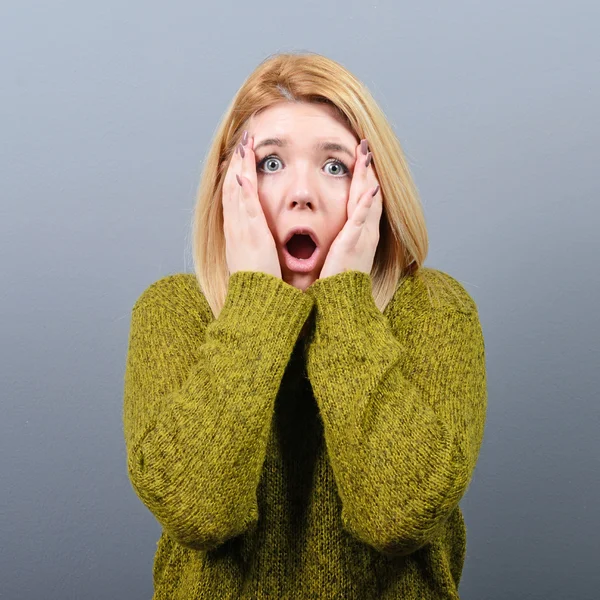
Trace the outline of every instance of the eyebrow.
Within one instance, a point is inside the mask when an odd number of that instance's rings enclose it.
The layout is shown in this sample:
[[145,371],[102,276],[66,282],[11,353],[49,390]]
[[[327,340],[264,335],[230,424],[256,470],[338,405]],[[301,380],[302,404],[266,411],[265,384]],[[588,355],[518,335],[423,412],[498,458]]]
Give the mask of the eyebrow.
[[[333,142],[317,142],[314,146],[315,149],[323,151],[337,151],[345,153],[353,159],[355,158],[355,154],[350,151],[346,146]],[[265,139],[258,143],[254,148],[255,153],[259,148],[266,146],[273,146],[284,147],[288,145],[288,140],[285,138],[279,138],[275,137]]]

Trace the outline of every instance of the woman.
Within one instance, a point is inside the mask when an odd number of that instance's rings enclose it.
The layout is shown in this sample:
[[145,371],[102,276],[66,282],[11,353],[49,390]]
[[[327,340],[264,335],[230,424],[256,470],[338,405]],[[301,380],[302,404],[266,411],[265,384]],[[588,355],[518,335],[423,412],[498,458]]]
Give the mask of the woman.
[[364,86],[340,64],[317,54],[277,54],[263,61],[242,85],[224,117],[208,155],[200,184],[193,228],[195,272],[169,275],[148,286],[133,306],[125,379],[124,426],[129,475],[134,491],[162,526],[153,568],[154,599],[256,598],[456,598],[466,552],[466,527],[458,504],[470,483],[483,438],[487,401],[484,341],[475,302],[455,278],[422,265],[427,252],[427,235],[418,195],[393,130]]

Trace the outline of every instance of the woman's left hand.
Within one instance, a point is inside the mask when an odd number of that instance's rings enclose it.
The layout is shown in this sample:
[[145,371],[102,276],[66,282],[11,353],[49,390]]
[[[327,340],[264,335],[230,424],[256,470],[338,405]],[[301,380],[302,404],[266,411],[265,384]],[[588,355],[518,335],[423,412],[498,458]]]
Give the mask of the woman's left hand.
[[356,270],[370,273],[379,239],[379,225],[382,212],[382,195],[373,169],[371,165],[373,155],[369,152],[366,156],[361,150],[361,146],[367,151],[367,143],[365,139],[356,148],[356,159],[347,206],[347,219],[346,223],[331,245],[319,277],[320,279],[350,270]]

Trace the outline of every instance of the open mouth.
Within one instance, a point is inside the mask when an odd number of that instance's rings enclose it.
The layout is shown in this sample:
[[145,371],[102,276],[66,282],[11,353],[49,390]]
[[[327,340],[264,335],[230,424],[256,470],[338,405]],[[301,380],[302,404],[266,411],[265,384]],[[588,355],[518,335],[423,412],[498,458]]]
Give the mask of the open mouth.
[[307,259],[312,256],[316,248],[316,244],[308,234],[294,234],[286,245],[287,250],[292,257],[299,259]]

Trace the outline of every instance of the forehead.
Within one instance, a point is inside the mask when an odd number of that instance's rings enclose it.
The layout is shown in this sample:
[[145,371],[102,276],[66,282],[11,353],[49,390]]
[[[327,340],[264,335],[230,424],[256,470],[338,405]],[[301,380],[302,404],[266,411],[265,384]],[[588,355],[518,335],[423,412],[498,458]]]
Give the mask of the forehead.
[[356,141],[356,136],[342,121],[334,108],[325,104],[299,103],[284,101],[267,108],[252,117],[249,122],[249,130],[255,137],[259,135],[309,137],[328,137],[335,136],[348,142]]

